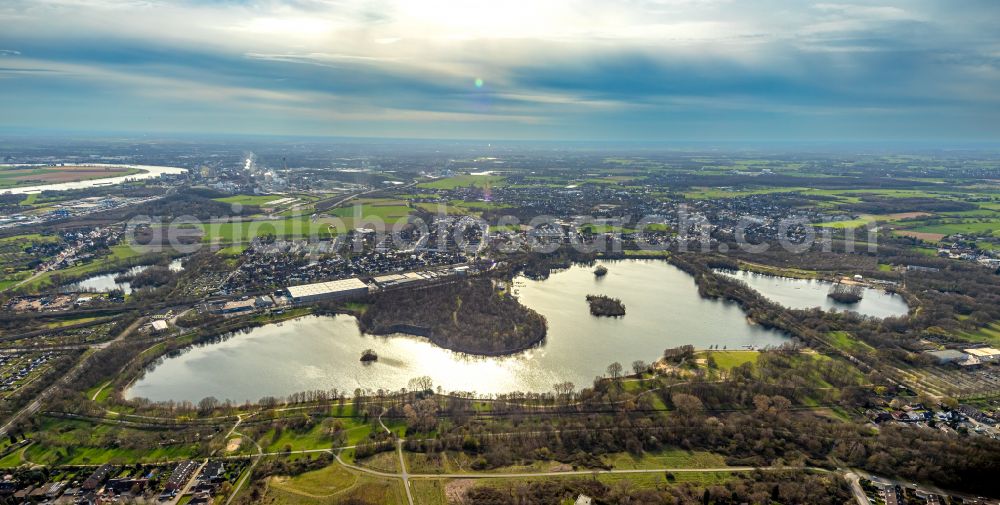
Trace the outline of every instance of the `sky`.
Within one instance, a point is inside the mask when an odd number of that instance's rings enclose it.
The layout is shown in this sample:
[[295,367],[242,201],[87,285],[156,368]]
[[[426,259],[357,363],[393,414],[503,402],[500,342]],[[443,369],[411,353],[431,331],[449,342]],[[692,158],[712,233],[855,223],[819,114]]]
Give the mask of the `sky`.
[[366,137],[557,140],[817,140],[1000,141],[1000,2],[993,0],[920,0],[835,3],[788,0],[287,0],[1,0],[0,13],[0,129],[11,131],[60,130],[91,132],[252,134]]

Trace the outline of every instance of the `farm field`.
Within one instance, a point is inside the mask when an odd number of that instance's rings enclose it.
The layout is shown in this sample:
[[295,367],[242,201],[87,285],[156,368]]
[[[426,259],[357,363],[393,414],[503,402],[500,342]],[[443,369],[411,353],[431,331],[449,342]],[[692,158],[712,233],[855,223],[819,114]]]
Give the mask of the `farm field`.
[[919,233],[939,234],[945,236],[959,233],[963,234],[982,235],[990,235],[994,237],[1000,237],[1000,219],[992,219],[994,220],[953,222],[913,227],[907,230]]
[[893,222],[905,219],[911,219],[931,215],[924,212],[904,212],[906,213],[882,214],[868,214],[862,215],[855,219],[847,220],[816,223],[814,226],[836,228],[854,228],[874,224],[888,222]]
[[467,187],[471,186],[479,188],[484,188],[488,186],[494,186],[503,185],[506,180],[504,176],[480,175],[461,175],[418,184],[416,187],[426,189],[438,189],[449,190],[462,187]]

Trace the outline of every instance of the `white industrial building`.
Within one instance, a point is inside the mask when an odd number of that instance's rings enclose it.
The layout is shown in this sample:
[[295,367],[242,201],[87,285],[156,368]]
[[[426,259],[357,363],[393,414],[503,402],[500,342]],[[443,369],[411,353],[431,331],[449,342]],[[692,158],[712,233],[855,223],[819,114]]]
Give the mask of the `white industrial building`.
[[330,299],[338,299],[350,297],[367,295],[369,291],[369,286],[359,279],[355,278],[338,280],[297,286],[292,286],[287,288],[290,297],[296,302],[311,302]]
[[975,357],[981,362],[988,362],[1000,359],[1000,350],[994,348],[985,347],[981,348],[974,348],[964,349],[965,353]]

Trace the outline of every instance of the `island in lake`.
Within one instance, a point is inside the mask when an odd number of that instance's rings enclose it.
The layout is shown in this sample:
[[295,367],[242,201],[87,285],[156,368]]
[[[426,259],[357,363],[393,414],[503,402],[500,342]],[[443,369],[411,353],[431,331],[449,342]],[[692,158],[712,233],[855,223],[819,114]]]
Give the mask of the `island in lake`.
[[359,325],[365,333],[381,335],[396,333],[404,333],[425,337],[438,346],[463,353],[492,356],[510,354],[533,347],[544,339],[547,327],[545,317],[519,303],[517,299],[505,293],[497,292],[489,279],[472,279],[467,281],[445,284],[421,291],[417,297],[410,291],[385,292],[374,296],[367,309],[359,317]]
[[610,317],[620,317],[626,315],[625,306],[620,299],[610,297],[602,295],[587,295],[586,299],[590,306],[590,311],[592,315]]
[[860,302],[863,296],[863,286],[854,284],[835,283],[831,288],[828,294],[828,297],[838,302],[846,304],[851,304]]
[[608,272],[608,270],[605,266],[601,265],[598,265],[595,269],[593,274],[597,277],[601,277],[605,276]]

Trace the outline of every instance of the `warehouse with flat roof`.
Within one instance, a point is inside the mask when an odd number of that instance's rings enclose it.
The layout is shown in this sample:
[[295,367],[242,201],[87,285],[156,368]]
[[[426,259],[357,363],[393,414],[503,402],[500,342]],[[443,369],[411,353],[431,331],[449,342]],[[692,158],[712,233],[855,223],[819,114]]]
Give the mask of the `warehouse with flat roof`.
[[309,302],[332,299],[340,299],[350,297],[367,295],[370,287],[358,278],[351,278],[339,280],[296,286],[292,286],[287,288],[290,297],[296,302]]
[[988,347],[983,347],[979,348],[974,348],[964,349],[964,352],[975,357],[981,361],[994,361],[1000,359],[1000,350]]

